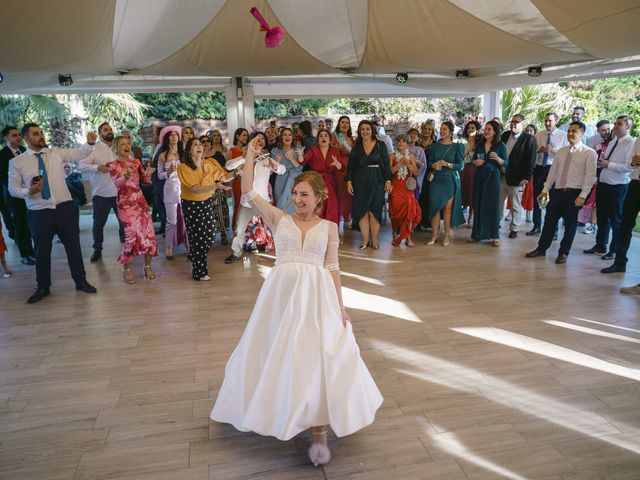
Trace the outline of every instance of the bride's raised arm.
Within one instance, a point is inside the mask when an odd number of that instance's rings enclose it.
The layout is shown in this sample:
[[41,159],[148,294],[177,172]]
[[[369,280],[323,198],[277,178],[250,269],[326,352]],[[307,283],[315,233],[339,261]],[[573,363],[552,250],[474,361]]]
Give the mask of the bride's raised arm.
[[267,223],[271,227],[273,231],[284,214],[283,211],[275,207],[253,190],[253,185],[255,162],[255,158],[259,155],[262,150],[262,136],[257,136],[248,143],[242,172],[241,187],[243,197],[249,202],[252,207]]

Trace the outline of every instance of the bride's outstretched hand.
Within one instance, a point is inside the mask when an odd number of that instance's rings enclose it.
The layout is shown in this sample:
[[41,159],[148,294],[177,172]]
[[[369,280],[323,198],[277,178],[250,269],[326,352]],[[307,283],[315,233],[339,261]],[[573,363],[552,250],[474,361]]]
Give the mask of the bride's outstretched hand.
[[350,318],[348,314],[345,310],[341,310],[341,315],[344,328],[345,326],[346,328],[348,321],[350,324]]
[[248,143],[247,148],[247,154],[252,153],[254,158],[258,156],[261,152],[263,147],[262,142],[261,136],[256,136]]

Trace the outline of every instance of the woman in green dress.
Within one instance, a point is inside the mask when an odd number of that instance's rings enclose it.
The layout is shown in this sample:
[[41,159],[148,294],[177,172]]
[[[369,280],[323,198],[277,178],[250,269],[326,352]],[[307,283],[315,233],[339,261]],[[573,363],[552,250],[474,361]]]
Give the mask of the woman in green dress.
[[478,143],[475,150],[473,162],[477,166],[473,194],[473,204],[474,210],[473,227],[470,241],[490,240],[493,246],[498,247],[501,243],[499,239],[499,227],[501,218],[500,197],[501,182],[500,177],[500,168],[508,165],[508,154],[506,145],[500,141],[501,127],[498,122],[491,120],[484,127],[484,141]]
[[461,196],[459,171],[464,167],[464,144],[454,143],[452,137],[455,128],[451,122],[446,121],[441,124],[440,131],[440,141],[432,145],[429,151],[428,164],[428,169],[433,175],[429,188],[429,209],[428,216],[430,220],[432,231],[432,239],[426,243],[433,246],[438,240],[441,216],[444,220],[444,227],[445,233],[442,245],[446,247],[450,244],[451,228],[463,224],[465,220],[461,205]]
[[385,200],[385,193],[390,192],[392,175],[390,169],[389,156],[385,143],[376,139],[373,126],[369,120],[362,120],[358,126],[356,143],[351,151],[345,179],[347,183],[347,191],[353,196],[352,209],[353,226],[361,231],[362,240],[359,250],[365,250],[370,242],[374,250],[379,249],[378,235],[380,227]]

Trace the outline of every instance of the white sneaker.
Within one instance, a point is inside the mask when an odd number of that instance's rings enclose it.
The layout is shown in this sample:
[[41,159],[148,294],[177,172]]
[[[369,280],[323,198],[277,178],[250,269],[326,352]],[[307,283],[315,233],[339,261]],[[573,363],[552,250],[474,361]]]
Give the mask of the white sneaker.
[[629,287],[624,287],[620,289],[620,293],[625,294],[631,294],[640,295],[640,284],[637,284],[637,285]]
[[587,223],[584,228],[582,233],[585,234],[592,234],[593,232],[593,225],[589,223]]

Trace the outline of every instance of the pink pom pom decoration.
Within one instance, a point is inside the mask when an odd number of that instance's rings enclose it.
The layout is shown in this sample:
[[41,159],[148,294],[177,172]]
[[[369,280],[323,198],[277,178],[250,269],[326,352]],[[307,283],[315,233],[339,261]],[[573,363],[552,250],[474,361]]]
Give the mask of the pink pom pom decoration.
[[268,48],[274,48],[280,45],[286,36],[286,32],[284,28],[280,26],[270,28],[266,21],[262,15],[256,7],[251,7],[250,13],[254,16],[261,26],[260,30],[266,32],[265,41],[265,46]]

